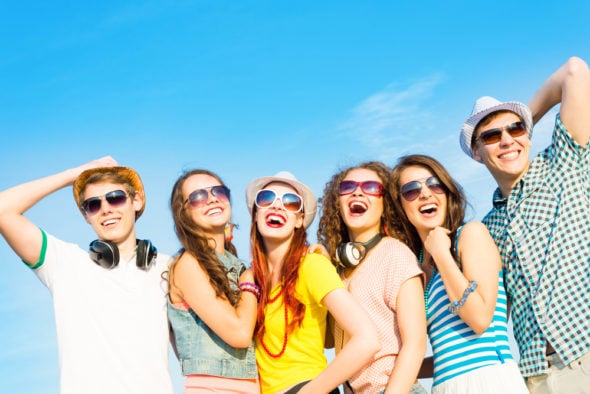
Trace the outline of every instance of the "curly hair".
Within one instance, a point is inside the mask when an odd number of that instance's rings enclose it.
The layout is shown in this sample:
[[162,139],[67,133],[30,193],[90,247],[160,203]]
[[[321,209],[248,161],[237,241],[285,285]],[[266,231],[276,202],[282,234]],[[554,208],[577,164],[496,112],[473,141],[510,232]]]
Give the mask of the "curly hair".
[[[182,189],[185,181],[192,176],[197,175],[208,175],[216,179],[223,185],[224,184],[220,177],[210,171],[202,169],[195,169],[186,171],[178,178],[173,187],[170,200],[170,206],[174,222],[175,231],[182,246],[177,253],[174,262],[170,265],[168,277],[170,287],[173,283],[173,274],[175,266],[179,259],[184,253],[188,253],[196,258],[197,262],[208,274],[210,283],[216,293],[217,297],[226,297],[232,305],[236,305],[238,301],[239,295],[232,290],[229,279],[227,275],[228,271],[223,264],[218,258],[214,249],[210,246],[208,236],[193,220],[185,208],[185,200],[183,196]],[[235,246],[227,238],[224,244],[224,248],[232,254],[237,255]]]
[[[410,222],[402,206],[402,200],[400,178],[403,171],[410,167],[421,167],[431,172],[433,176],[437,177],[442,184],[447,197],[446,217],[444,221],[443,226],[451,231],[451,245],[455,245],[457,229],[464,223],[465,212],[467,204],[466,198],[462,188],[450,175],[443,165],[435,159],[429,156],[415,154],[401,157],[396,165],[392,170],[389,182],[389,192],[394,202],[395,215],[398,219],[395,223],[396,230],[401,236],[401,240],[406,243],[417,256],[418,256],[422,247],[422,242],[415,228]],[[452,255],[457,259],[456,251],[452,247]]]
[[[302,226],[296,228],[281,269],[280,277],[282,278],[282,289],[283,301],[293,316],[292,321],[289,323],[288,332],[292,332],[296,327],[301,325],[305,311],[305,305],[295,297],[295,286],[298,280],[299,269],[303,258],[308,251],[307,234],[306,229]],[[257,208],[254,204],[252,211],[252,218],[251,225],[250,240],[252,255],[252,267],[256,283],[260,286],[261,290],[260,300],[257,307],[257,321],[255,331],[255,335],[260,336],[264,335],[265,329],[265,316],[264,309],[268,302],[268,298],[272,288],[272,280],[268,265],[267,252],[261,235],[256,224],[256,216]]]
[[350,241],[347,227],[342,217],[339,200],[339,185],[349,172],[356,169],[366,169],[372,171],[377,174],[384,186],[383,203],[383,212],[381,216],[381,220],[380,227],[385,234],[394,237],[398,237],[396,227],[392,226],[395,220],[393,205],[391,198],[387,192],[388,188],[389,177],[391,169],[383,163],[378,161],[368,161],[355,166],[348,167],[333,175],[331,179],[326,183],[321,201],[321,214],[318,227],[317,234],[318,241],[325,247],[332,258],[333,265],[338,266],[335,260],[336,250],[341,243]]

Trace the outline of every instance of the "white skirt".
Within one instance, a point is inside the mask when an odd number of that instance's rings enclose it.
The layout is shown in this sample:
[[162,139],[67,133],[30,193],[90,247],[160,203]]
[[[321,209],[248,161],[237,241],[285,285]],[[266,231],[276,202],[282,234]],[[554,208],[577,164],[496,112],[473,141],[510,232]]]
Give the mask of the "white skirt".
[[495,394],[499,393],[512,394],[527,394],[529,393],[524,380],[515,362],[511,360],[507,360],[504,364],[499,364],[483,367],[458,376],[433,387],[431,393],[434,394]]

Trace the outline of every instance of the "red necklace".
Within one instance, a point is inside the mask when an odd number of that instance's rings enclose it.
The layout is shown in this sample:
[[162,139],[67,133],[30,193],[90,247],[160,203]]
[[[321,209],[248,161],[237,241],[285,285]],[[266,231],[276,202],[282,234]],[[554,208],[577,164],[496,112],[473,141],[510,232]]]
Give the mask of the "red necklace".
[[[285,326],[284,332],[283,343],[281,349],[278,353],[272,353],[265,344],[263,338],[263,334],[259,335],[259,340],[263,348],[268,355],[273,358],[277,358],[281,357],[284,353],[286,349],[288,338],[288,334],[287,330],[288,324],[288,310],[286,304],[283,299],[284,309],[284,318]],[[281,288],[277,295],[273,297],[268,299],[268,304],[272,303],[277,300],[282,293],[283,289]]]

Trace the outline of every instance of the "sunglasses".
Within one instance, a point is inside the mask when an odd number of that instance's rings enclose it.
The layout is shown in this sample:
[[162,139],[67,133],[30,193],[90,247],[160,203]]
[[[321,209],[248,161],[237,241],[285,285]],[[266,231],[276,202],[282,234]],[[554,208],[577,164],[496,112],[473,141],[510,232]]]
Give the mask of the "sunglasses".
[[345,180],[340,182],[339,187],[339,196],[347,195],[352,193],[360,186],[362,192],[368,195],[379,197],[383,196],[383,184],[377,181],[368,181],[360,182],[349,180]]
[[189,194],[188,198],[185,200],[184,204],[189,204],[193,208],[197,208],[206,204],[209,198],[209,194],[217,198],[221,202],[228,202],[230,199],[230,189],[223,185],[218,185],[209,187],[195,190]]
[[422,185],[424,184],[433,192],[437,194],[444,194],[445,192],[444,186],[440,183],[439,179],[433,176],[430,177],[412,181],[405,184],[401,187],[401,196],[407,201],[413,201],[418,198],[421,193],[422,189]]
[[502,132],[505,131],[513,138],[522,136],[528,132],[524,123],[525,122],[516,122],[500,128],[495,128],[487,130],[481,133],[476,139],[481,140],[484,145],[488,145],[492,144],[497,143],[501,140],[502,136]]
[[303,207],[303,202],[302,197],[297,194],[293,193],[286,193],[279,197],[275,191],[268,189],[261,189],[256,195],[255,201],[255,205],[259,208],[267,208],[273,205],[277,198],[281,203],[283,209],[290,212],[296,213],[301,211]]
[[127,199],[128,195],[125,191],[121,190],[116,190],[107,193],[102,196],[98,196],[89,198],[83,201],[81,205],[82,208],[87,214],[92,215],[96,214],[101,208],[103,199],[112,207],[119,207],[125,204]]

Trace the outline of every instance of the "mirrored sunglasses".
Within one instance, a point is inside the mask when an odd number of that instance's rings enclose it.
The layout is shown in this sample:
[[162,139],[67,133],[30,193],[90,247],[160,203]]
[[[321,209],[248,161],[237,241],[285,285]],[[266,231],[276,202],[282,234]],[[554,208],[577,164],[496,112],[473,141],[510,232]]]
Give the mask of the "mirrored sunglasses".
[[340,182],[339,187],[339,195],[341,196],[351,194],[359,187],[363,193],[373,196],[380,197],[383,195],[383,184],[377,181],[369,181],[359,182],[351,180],[345,180]]
[[516,122],[500,128],[495,128],[484,131],[477,137],[477,140],[481,140],[484,145],[488,145],[492,144],[497,143],[501,140],[502,136],[502,132],[505,131],[513,138],[522,136],[527,133],[527,130],[524,122]]
[[283,209],[287,211],[295,213],[300,212],[303,208],[303,201],[302,197],[295,193],[286,193],[280,196],[279,197],[275,191],[268,189],[261,189],[256,195],[255,201],[255,205],[259,208],[267,208],[273,205],[276,200],[279,200]]
[[188,198],[185,200],[184,204],[189,204],[193,208],[197,208],[206,204],[209,199],[209,193],[214,197],[216,197],[219,201],[224,202],[228,202],[230,199],[230,189],[223,185],[217,185],[206,188],[200,189],[195,190],[189,194]]
[[83,201],[81,205],[82,209],[88,214],[91,215],[95,214],[100,210],[102,205],[102,201],[104,200],[112,207],[119,207],[125,204],[127,199],[128,195],[125,191],[121,190],[116,190],[107,193],[102,196],[98,196],[89,198]]
[[431,191],[437,194],[445,194],[445,189],[443,185],[442,185],[437,177],[432,176],[430,177],[412,181],[407,183],[402,186],[400,192],[402,197],[407,201],[413,201],[418,198],[421,193],[422,189],[422,185],[426,185]]

